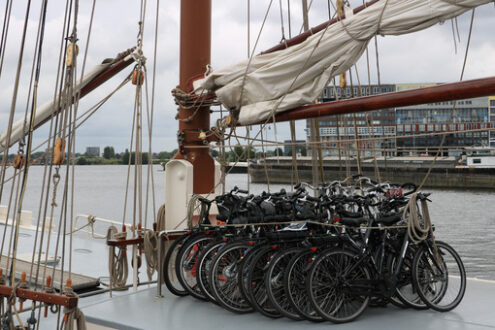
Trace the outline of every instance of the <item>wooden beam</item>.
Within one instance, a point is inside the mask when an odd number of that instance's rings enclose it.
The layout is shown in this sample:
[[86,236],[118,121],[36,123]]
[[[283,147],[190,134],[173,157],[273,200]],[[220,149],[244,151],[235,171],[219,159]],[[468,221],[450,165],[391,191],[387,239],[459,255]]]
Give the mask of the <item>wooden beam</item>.
[[[71,308],[76,307],[78,303],[78,297],[69,297],[64,295],[48,293],[21,288],[16,288],[16,296],[21,299],[23,299],[41,302],[48,304],[63,306]],[[12,294],[13,288],[9,286],[4,285],[0,285],[0,295],[8,297]]]
[[[332,19],[310,29],[292,38],[285,40],[281,43],[265,51],[261,52],[261,54],[265,54],[270,53],[287,48],[294,45],[298,44],[306,40],[310,36],[323,30],[328,26],[334,24],[340,20],[345,19],[345,14],[340,17],[336,17]],[[353,9],[353,13],[356,14],[368,7],[379,1],[380,0],[373,0]]]
[[107,245],[110,246],[118,247],[120,246],[135,245],[143,243],[143,238],[141,237],[135,237],[137,238],[125,239],[110,239],[107,241]]
[[[355,98],[303,106],[277,114],[275,117],[276,122],[305,119],[352,113],[372,111],[375,110],[440,102],[467,99],[486,96],[495,95],[495,77],[486,78],[445,84],[429,87]],[[264,123],[265,121],[250,124],[252,125]]]

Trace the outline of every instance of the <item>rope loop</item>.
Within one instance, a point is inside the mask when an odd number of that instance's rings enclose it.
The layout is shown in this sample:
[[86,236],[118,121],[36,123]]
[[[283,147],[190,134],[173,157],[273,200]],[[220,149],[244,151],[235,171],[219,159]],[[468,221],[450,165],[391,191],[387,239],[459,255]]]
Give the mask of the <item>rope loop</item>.
[[[77,307],[64,307],[64,318],[62,324],[62,329],[67,330],[74,330],[74,322],[77,321],[76,325],[78,330],[87,330],[86,324],[85,317],[82,311]],[[78,296],[70,286],[66,286],[63,292],[65,296],[78,298]]]

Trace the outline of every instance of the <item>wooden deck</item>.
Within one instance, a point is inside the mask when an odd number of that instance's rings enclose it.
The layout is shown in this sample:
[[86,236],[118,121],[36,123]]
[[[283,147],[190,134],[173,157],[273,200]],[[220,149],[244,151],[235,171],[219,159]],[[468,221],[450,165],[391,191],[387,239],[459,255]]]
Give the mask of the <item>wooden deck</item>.
[[[97,287],[100,283],[99,279],[94,278],[72,272],[71,276],[72,284],[72,288],[76,291],[84,290],[92,288]],[[15,265],[16,271],[16,278],[19,280],[23,272],[26,272],[28,278],[31,271],[31,263],[22,260],[16,259]],[[62,272],[58,269],[55,270],[55,275],[53,278],[53,287],[57,289],[60,288],[60,284]],[[2,255],[0,262],[0,266],[4,271],[7,267],[7,256]],[[43,269],[44,265],[41,265],[40,270],[38,276],[38,284],[41,284],[43,281]],[[51,276],[53,271],[53,267],[47,266],[46,274]],[[66,280],[69,276],[68,271],[64,271],[63,276],[64,286]],[[33,278],[35,271],[36,267],[33,267]],[[9,261],[9,269],[10,265],[11,261]],[[34,277],[32,282],[35,282]]]

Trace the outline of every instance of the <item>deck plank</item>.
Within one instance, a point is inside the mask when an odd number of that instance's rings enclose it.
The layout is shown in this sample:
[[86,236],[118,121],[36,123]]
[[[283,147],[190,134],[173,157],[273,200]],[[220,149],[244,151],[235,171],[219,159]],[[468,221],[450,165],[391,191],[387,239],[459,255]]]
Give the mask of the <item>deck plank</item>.
[[[72,284],[72,288],[76,291],[88,289],[96,287],[100,284],[99,280],[95,278],[80,274],[72,272],[71,276]],[[31,263],[18,259],[16,259],[15,267],[16,271],[16,279],[20,279],[22,273],[26,272],[28,279],[31,269]],[[55,271],[55,275],[53,278],[53,288],[60,288],[60,283],[62,274],[61,270],[57,269]],[[7,256],[2,255],[0,262],[0,266],[4,271],[7,267]],[[38,277],[38,283],[41,284],[43,280],[43,265],[42,265],[39,272]],[[64,286],[66,280],[69,276],[69,272],[64,270],[63,274]],[[49,266],[47,266],[46,276],[51,275],[53,268]],[[37,267],[33,267],[33,274],[35,271]],[[34,282],[34,273],[33,278],[32,282]],[[9,263],[9,269],[11,266],[9,261]]]

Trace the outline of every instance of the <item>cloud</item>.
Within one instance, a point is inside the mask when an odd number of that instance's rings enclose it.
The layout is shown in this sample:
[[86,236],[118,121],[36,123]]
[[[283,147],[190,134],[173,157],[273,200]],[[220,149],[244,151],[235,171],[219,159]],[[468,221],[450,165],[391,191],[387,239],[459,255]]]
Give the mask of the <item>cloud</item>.
[[[381,80],[385,83],[455,81],[459,79],[465,50],[471,14],[467,12],[458,19],[461,39],[455,54],[451,23],[447,22],[424,31],[405,36],[378,38]],[[154,131],[154,151],[176,149],[176,137],[177,123],[174,118],[177,108],[172,99],[170,92],[178,83],[179,65],[179,39],[180,1],[161,1],[159,16],[160,21],[157,48]],[[139,18],[139,2],[108,0],[97,2],[87,61],[86,70],[102,61],[136,44]],[[84,151],[88,145],[113,145],[119,152],[129,146],[134,102],[134,86],[127,85],[102,107],[78,132],[77,151]],[[247,6],[245,1],[212,0],[212,66],[217,69],[247,58]],[[493,4],[477,8],[465,76],[466,79],[495,76],[494,52],[495,10]],[[64,1],[49,1],[38,101],[39,105],[53,97],[55,85],[64,17]],[[6,128],[10,110],[25,11],[25,2],[14,2],[13,13],[0,83],[0,131]],[[40,6],[37,2],[32,4],[16,110],[16,118],[21,118],[25,112]],[[278,43],[282,37],[279,2],[274,0],[255,50],[255,54]],[[155,10],[155,2],[148,2],[145,24],[144,52],[146,57],[150,84],[153,65]],[[268,0],[251,0],[250,47],[254,47],[266,12]],[[127,69],[81,101],[80,111],[84,111],[114,89],[131,69]],[[81,62],[85,49],[92,1],[82,1],[80,5],[78,34]],[[328,19],[327,1],[314,0],[309,17],[311,27]],[[292,35],[297,34],[302,25],[300,1],[291,1],[290,28]],[[376,63],[374,43],[370,44],[370,66],[372,83],[377,81]],[[278,124],[276,140],[281,141],[290,137],[287,124]],[[285,37],[289,37],[289,18],[286,1],[282,1]],[[367,81],[366,59],[357,62],[361,80]],[[298,139],[304,138],[305,121],[298,121],[297,126]],[[41,142],[48,132],[47,127],[36,133],[36,142]],[[268,139],[275,139],[273,126],[266,131]],[[361,4],[360,0],[351,2],[353,6]]]

